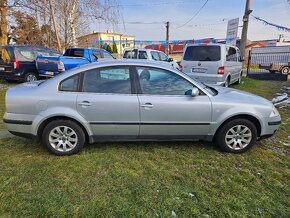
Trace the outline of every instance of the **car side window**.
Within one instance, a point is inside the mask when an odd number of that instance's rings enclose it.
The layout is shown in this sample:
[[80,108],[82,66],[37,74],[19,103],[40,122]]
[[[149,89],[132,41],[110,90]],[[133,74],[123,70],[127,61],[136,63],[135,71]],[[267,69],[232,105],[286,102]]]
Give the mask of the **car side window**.
[[160,53],[159,52],[161,61],[168,61],[168,56],[165,54],[161,52]]
[[127,50],[127,52],[126,50],[123,56],[124,59],[131,59],[132,57],[132,51]]
[[190,82],[176,74],[162,69],[146,67],[137,67],[137,70],[139,77],[140,84],[142,91],[143,94],[156,95],[184,95],[194,87]]
[[77,92],[78,90],[79,79],[80,77],[78,73],[77,75],[70,77],[64,80],[60,83],[59,90],[62,91]]
[[113,59],[112,55],[106,52],[101,53],[103,54],[103,58],[108,59]]
[[101,59],[102,57],[101,52],[97,51],[93,51],[93,55],[95,59]]
[[230,47],[228,48],[227,49],[226,60],[228,61],[232,61],[237,62],[238,58],[237,60],[237,52],[235,48],[231,47]]
[[83,92],[102,93],[106,93],[127,94],[131,94],[131,85],[130,78],[129,67],[125,67],[121,66],[123,67],[108,67],[96,69],[84,72],[83,87]]
[[158,52],[152,51],[150,52],[153,60],[160,61],[159,54],[158,56]]
[[148,59],[147,52],[145,51],[139,51],[138,59]]

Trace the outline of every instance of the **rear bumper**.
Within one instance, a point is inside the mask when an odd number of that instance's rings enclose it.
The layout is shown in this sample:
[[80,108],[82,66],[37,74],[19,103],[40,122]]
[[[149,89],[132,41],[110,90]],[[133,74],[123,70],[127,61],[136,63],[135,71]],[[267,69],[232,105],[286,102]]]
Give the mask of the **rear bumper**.
[[4,71],[0,72],[0,79],[11,80],[13,80],[17,81],[23,78],[23,72],[2,72]]

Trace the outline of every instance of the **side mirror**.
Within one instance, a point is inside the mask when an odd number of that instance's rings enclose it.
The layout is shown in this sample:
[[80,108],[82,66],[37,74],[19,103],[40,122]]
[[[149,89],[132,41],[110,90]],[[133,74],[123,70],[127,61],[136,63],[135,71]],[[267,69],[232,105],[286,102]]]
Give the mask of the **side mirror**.
[[193,87],[193,88],[185,92],[185,95],[189,95],[193,97],[195,97],[199,95],[199,90],[197,88]]
[[166,61],[171,62],[174,60],[172,58],[167,58],[169,59]]

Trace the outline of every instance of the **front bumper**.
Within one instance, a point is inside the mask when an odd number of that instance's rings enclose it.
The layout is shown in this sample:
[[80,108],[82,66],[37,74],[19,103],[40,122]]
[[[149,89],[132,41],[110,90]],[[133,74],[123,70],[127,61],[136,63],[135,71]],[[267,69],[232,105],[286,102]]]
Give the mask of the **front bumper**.
[[262,131],[260,137],[262,138],[266,138],[272,135],[278,130],[280,125],[282,121],[280,116],[275,116],[277,117],[269,117],[265,118],[264,117],[265,121],[262,127]]

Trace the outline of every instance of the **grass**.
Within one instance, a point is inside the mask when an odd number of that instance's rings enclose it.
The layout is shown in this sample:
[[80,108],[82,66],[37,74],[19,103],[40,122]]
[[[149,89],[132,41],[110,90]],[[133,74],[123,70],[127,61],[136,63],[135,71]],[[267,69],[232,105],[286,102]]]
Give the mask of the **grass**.
[[[289,147],[282,144],[288,142],[290,133],[289,108],[280,111],[283,118],[283,123],[279,132],[272,138],[258,142],[258,145],[245,154],[235,155],[220,152],[214,145],[202,142],[150,143],[103,143],[86,146],[80,154],[68,157],[59,157],[51,155],[39,144],[26,139],[14,137],[0,139],[0,216],[5,217],[130,217],[170,217],[173,211],[179,217],[290,217],[290,210],[289,199],[290,189],[289,185],[290,175]],[[258,81],[245,78],[243,83],[235,88],[249,91],[271,99],[284,83]],[[2,116],[5,90],[0,90],[0,112]]]

